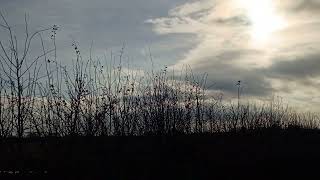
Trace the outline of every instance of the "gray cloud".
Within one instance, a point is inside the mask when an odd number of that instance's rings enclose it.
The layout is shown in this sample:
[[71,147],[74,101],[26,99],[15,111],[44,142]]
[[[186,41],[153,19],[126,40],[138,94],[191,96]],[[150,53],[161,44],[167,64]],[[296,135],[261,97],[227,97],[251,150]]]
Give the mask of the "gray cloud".
[[238,80],[242,80],[243,95],[250,96],[260,97],[267,96],[271,94],[273,89],[269,81],[265,80],[265,74],[261,71],[259,72],[260,69],[249,69],[245,67],[240,67],[233,64],[232,62],[240,58],[244,58],[249,55],[260,53],[253,50],[237,50],[233,51],[231,50],[222,52],[216,56],[206,57],[202,60],[197,59],[200,62],[192,66],[192,72],[199,76],[205,72],[208,73],[208,85],[214,84],[211,87],[212,90],[218,90],[230,95],[231,94],[236,94],[237,90],[236,84]]
[[[301,57],[291,58],[293,59],[287,58],[286,59],[280,58],[276,58],[274,63],[269,67],[265,69],[259,71],[264,73],[266,77],[270,78],[274,80],[278,81],[278,85],[274,87],[274,91],[279,91],[283,93],[291,94],[298,90],[305,93],[312,97],[302,97],[307,100],[316,95],[320,90],[320,83],[318,80],[320,77],[320,53],[315,53],[313,54],[305,55]],[[293,97],[297,98],[301,99],[301,97]],[[312,90],[312,93],[307,91]]]
[[216,22],[214,23],[225,25],[233,25],[231,26],[239,25],[243,25],[245,26],[250,25],[250,21],[247,17],[242,15],[243,16],[237,16],[225,18],[219,18],[213,21]]
[[318,13],[320,9],[320,1],[318,0],[303,0],[299,2],[293,9],[295,11],[313,11],[314,13]]
[[[168,10],[188,0],[137,0],[133,1],[123,0],[89,0],[91,1],[81,0],[74,1],[68,0],[57,0],[53,1],[45,0],[30,0],[26,1],[10,0],[1,0],[0,5],[0,11],[4,13],[10,23],[21,37],[24,23],[24,14],[29,13],[29,21],[30,31],[38,29],[42,27],[48,27],[56,24],[61,27],[57,34],[57,43],[59,59],[65,63],[70,63],[73,55],[71,45],[73,40],[79,42],[80,47],[83,52],[83,55],[88,54],[89,49],[92,41],[94,41],[95,56],[103,56],[104,53],[110,53],[111,49],[115,52],[119,50],[124,42],[126,45],[126,56],[135,60],[131,63],[142,67],[145,63],[145,58],[141,51],[150,45],[153,53],[158,54],[156,49],[152,48],[153,46],[157,47],[158,42],[167,42],[168,46],[178,47],[179,43],[174,36],[161,37],[154,34],[149,26],[143,22],[147,19],[166,15]],[[158,50],[164,52],[162,56],[158,56],[159,64],[163,65],[162,59],[174,57],[174,55],[170,55],[166,56],[165,49]],[[4,35],[0,33],[0,37]]]
[[285,60],[277,58],[274,61],[276,62],[271,65],[271,67],[267,68],[266,71],[270,77],[277,78],[292,80],[305,80],[308,78],[314,78],[320,76],[320,54],[318,53],[316,54],[307,55],[300,57],[299,57],[292,59],[285,59]]

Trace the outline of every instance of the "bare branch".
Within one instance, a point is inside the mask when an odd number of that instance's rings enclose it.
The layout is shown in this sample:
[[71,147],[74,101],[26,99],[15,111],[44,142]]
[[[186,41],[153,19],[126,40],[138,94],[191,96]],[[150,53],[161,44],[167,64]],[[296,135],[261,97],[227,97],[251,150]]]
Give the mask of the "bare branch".
[[36,35],[42,32],[50,30],[52,28],[48,28],[44,29],[37,31],[31,35],[31,36],[27,41],[27,45],[24,50],[24,53],[20,61],[20,65],[21,63],[21,66],[24,61],[28,52],[29,52],[30,46],[33,39]]
[[13,65],[14,67],[18,67],[12,62],[12,58],[9,57],[7,52],[4,47],[0,39],[0,45],[2,50],[5,55],[5,56],[12,66]]
[[20,77],[22,77],[33,65],[35,63],[41,58],[54,51],[54,49],[50,50],[41,55],[38,56],[27,68],[23,73],[21,73]]

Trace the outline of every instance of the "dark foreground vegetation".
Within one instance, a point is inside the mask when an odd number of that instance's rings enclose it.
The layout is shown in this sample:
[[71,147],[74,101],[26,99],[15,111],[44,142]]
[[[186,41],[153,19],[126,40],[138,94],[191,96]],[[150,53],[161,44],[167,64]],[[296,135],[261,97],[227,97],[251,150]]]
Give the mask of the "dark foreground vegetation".
[[[260,129],[249,131],[222,133],[211,135],[168,136],[128,137],[105,137],[39,138],[25,139],[21,142],[17,139],[10,139],[2,140],[0,144],[0,168],[7,171],[0,173],[1,177],[28,179],[38,178],[53,179],[152,179],[252,179],[308,179],[312,177],[318,177],[318,165],[320,158],[320,132],[316,130],[311,130],[295,128],[285,130],[279,129]],[[20,171],[10,175],[8,171]]]
[[[279,173],[288,177],[305,176],[316,173],[317,162],[319,162],[319,120],[317,114],[305,113],[298,113],[286,106],[279,100],[253,104],[240,100],[241,83],[234,87],[238,93],[237,104],[224,102],[222,94],[212,94],[207,89],[206,74],[194,75],[191,69],[175,71],[166,68],[148,71],[132,70],[129,65],[125,66],[124,49],[110,55],[110,59],[93,59],[91,49],[88,57],[84,58],[76,42],[71,43],[75,56],[71,65],[65,65],[57,58],[56,35],[59,28],[55,26],[30,33],[26,17],[25,38],[20,42],[16,37],[13,30],[1,13],[2,20],[0,28],[8,34],[8,38],[0,42],[0,176],[31,178],[38,176],[55,179],[72,178],[98,179],[102,178],[119,179],[227,179],[243,177],[262,179],[266,179]],[[38,42],[38,49],[31,51],[32,47],[37,47],[34,42]]]

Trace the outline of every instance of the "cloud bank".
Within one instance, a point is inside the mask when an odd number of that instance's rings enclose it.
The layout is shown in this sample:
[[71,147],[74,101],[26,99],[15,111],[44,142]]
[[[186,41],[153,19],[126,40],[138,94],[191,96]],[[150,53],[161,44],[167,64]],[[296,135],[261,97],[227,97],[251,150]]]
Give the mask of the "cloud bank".
[[250,12],[254,12],[264,11],[262,6],[251,7],[250,11],[246,8],[257,1],[251,0],[199,0],[185,3],[170,10],[167,16],[146,20],[153,25],[153,31],[159,35],[180,34],[191,34],[197,43],[193,48],[183,54],[183,57],[178,60],[174,67],[178,68],[186,64],[190,65],[196,73],[208,72],[208,78],[216,84],[212,90],[220,90],[228,94],[235,94],[236,90],[235,84],[238,79],[244,81],[244,94],[249,97],[262,98],[269,97],[274,94],[279,95],[298,106],[304,106],[311,110],[320,110],[319,94],[320,90],[319,80],[320,76],[320,55],[319,51],[320,43],[320,0],[299,0],[295,1],[289,0],[280,1],[272,0],[263,0],[258,2],[272,4],[272,13],[277,15],[282,18],[285,23],[283,27],[271,32],[266,42],[257,42],[252,35],[252,30],[256,24],[261,26],[272,25],[277,22],[266,22],[267,18],[260,18],[260,22],[250,16]]

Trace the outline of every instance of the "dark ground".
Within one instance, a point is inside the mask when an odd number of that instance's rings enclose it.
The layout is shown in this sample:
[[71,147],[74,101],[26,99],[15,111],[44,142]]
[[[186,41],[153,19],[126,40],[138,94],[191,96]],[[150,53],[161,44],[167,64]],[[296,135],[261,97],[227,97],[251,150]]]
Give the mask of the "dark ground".
[[185,180],[220,179],[320,179],[320,131],[316,130],[291,129],[285,130],[267,129],[256,131],[218,134],[214,135],[170,136],[126,137],[81,137],[73,138],[69,137],[61,138],[33,138],[20,141],[16,139],[2,139],[0,143],[0,179],[33,179],[37,178],[46,179],[117,179],[152,180],[181,179]]

